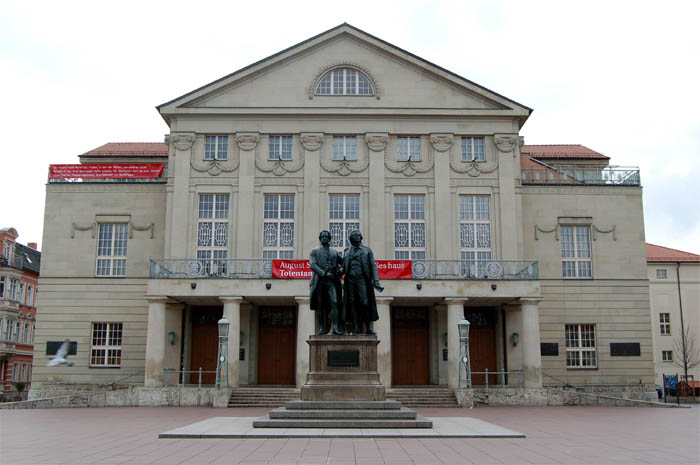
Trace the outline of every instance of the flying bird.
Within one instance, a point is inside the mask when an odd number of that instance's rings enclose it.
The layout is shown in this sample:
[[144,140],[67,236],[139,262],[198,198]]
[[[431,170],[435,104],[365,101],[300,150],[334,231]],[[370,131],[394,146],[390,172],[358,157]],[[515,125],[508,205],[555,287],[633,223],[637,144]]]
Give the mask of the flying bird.
[[59,348],[56,353],[54,357],[52,357],[47,366],[73,366],[73,362],[67,361],[68,352],[69,350],[70,342],[67,338]]

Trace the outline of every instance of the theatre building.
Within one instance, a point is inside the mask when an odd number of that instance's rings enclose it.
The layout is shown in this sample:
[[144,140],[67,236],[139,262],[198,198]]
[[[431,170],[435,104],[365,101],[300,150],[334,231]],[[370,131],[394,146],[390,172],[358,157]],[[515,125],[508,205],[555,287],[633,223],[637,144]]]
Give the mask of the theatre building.
[[[457,324],[464,316],[469,320],[472,384],[493,384],[538,388],[550,384],[641,386],[653,392],[654,372],[639,170],[609,167],[609,157],[581,146],[525,146],[519,133],[533,110],[345,23],[157,107],[169,130],[164,143],[110,143],[80,156],[80,166],[53,166],[47,189],[34,381],[37,392],[56,383],[89,384],[123,381],[153,387],[182,383],[182,376],[163,370],[214,371],[217,357],[217,321],[224,316],[229,320],[228,363],[231,386],[262,385],[301,386],[309,367],[307,337],[316,332],[314,313],[310,310],[307,260],[323,228],[332,231],[332,246],[343,252],[351,230],[359,229],[378,262],[384,292],[377,295],[378,370],[385,387],[437,385],[459,387],[459,344]],[[45,367],[47,341],[77,341],[73,367]],[[197,383],[197,374],[186,374],[185,384]],[[213,384],[215,375],[204,373],[203,384]]]

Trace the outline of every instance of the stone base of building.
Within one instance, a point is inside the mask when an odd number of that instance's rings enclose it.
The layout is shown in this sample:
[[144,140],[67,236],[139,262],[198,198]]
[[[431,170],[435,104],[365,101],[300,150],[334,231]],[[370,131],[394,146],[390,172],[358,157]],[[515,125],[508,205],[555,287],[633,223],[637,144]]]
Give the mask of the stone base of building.
[[301,401],[345,401],[349,400],[364,401],[385,401],[385,386],[381,383],[377,367],[377,345],[379,341],[376,336],[365,335],[357,336],[310,336],[308,341],[310,354],[309,359],[309,371],[306,382],[301,388]]
[[574,406],[654,406],[659,403],[656,393],[644,391],[644,387],[640,385],[603,385],[599,386],[587,386],[578,388],[547,387],[530,389],[500,388],[490,389],[480,388],[456,390],[457,400],[460,406],[470,408],[474,406]]

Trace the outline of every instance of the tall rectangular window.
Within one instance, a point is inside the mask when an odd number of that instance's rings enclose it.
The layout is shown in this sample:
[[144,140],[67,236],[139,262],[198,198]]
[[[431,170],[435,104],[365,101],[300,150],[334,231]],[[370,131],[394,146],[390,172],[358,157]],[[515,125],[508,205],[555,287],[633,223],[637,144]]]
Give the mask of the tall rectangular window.
[[488,195],[459,195],[460,237],[461,271],[463,277],[481,277],[485,276],[486,261],[492,260],[490,199]]
[[269,136],[269,160],[292,160],[292,136]]
[[425,196],[413,194],[396,194],[394,197],[394,241],[395,259],[402,259],[421,260],[426,258],[426,234],[425,211]]
[[7,279],[5,276],[0,276],[0,298],[6,297],[5,296],[5,294]]
[[9,281],[8,298],[12,300],[16,300],[17,298],[17,292],[19,283],[17,279],[13,278],[12,277]]
[[19,381],[18,377],[19,375],[19,365],[16,361],[15,363],[14,361],[13,366],[12,381],[15,382]]
[[26,305],[30,307],[34,305],[34,288],[32,284],[28,284],[27,286],[26,297]]
[[595,325],[591,324],[566,324],[565,329],[566,355],[566,362],[567,368],[596,368],[597,364],[595,334]]
[[660,313],[659,315],[660,329],[660,334],[663,335],[671,335],[670,313]]
[[211,136],[207,135],[205,138],[205,160],[227,160],[228,142],[228,136]]
[[484,144],[484,137],[461,137],[462,147],[462,161],[485,161]]
[[29,323],[25,323],[24,325],[24,329],[22,341],[25,344],[29,344],[30,342],[30,335],[29,333],[30,329],[30,325]]
[[590,227],[587,225],[583,226],[560,226],[562,258],[562,274],[564,278],[592,278],[590,234]]
[[99,224],[98,245],[96,275],[105,277],[114,276],[125,276],[126,272],[127,250],[128,224]]
[[420,137],[408,137],[398,136],[398,161],[421,161],[420,141]]
[[329,194],[329,229],[332,237],[331,246],[340,249],[350,246],[349,241],[349,236],[351,231],[359,229],[360,223],[360,194]]
[[122,353],[122,341],[123,323],[107,323],[101,322],[92,324],[92,339],[90,361],[90,366],[96,366],[119,367],[121,363]]
[[333,141],[333,160],[351,160],[349,161],[357,160],[356,145],[356,136],[334,136]]
[[294,194],[265,194],[264,199],[263,249],[263,257],[266,260],[277,259],[292,259],[294,255],[295,237],[295,198]]
[[230,194],[199,194],[199,201],[197,239],[197,258],[202,267],[202,273],[209,275],[226,275],[227,255],[229,240],[229,212]]

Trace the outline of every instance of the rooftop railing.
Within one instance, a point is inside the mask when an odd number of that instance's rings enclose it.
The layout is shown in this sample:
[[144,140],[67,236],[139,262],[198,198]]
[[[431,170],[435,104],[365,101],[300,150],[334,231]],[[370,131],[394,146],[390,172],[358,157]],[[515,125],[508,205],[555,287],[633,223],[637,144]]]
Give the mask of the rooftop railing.
[[604,167],[558,166],[553,166],[533,169],[521,169],[521,180],[523,185],[568,185],[637,186],[641,186],[640,175],[640,171],[638,167]]
[[[538,261],[470,260],[413,260],[411,264],[411,279],[418,280],[534,280],[538,279]],[[219,260],[197,259],[150,259],[150,278],[155,279],[268,279],[272,278],[272,261],[260,259],[235,259]]]

